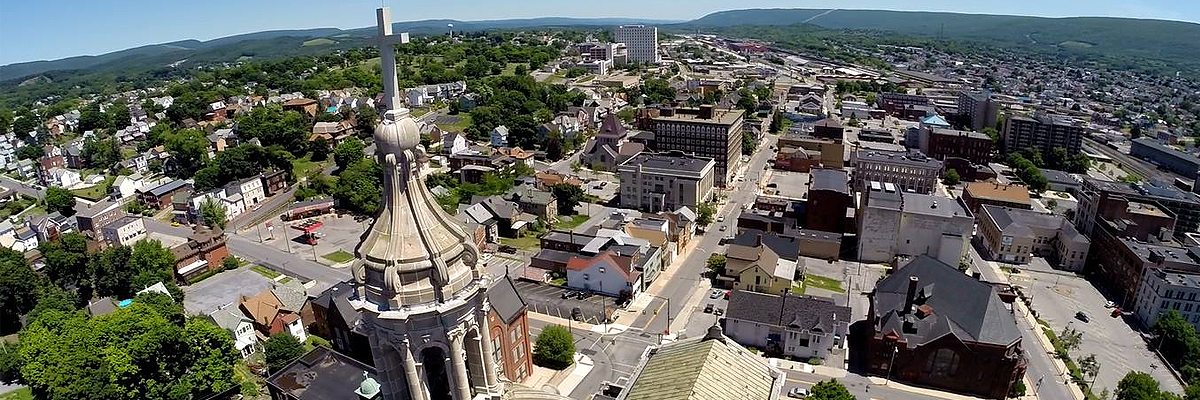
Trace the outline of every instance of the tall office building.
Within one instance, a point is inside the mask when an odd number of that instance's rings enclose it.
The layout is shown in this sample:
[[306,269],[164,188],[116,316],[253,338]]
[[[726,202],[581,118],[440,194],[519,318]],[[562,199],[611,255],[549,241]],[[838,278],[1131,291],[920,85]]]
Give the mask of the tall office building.
[[369,341],[382,399],[498,399],[500,395],[495,353],[488,326],[489,301],[486,292],[489,282],[474,241],[455,220],[438,206],[419,172],[419,129],[407,109],[399,108],[393,43],[406,41],[407,34],[392,35],[389,9],[380,7],[377,11],[386,110],[382,122],[375,128],[376,157],[383,170],[382,209],[362,241],[355,250],[357,261],[352,268],[354,291],[349,303],[362,314],[362,328]]
[[628,51],[628,61],[636,63],[657,64],[660,60],[658,48],[657,28],[652,26],[638,25],[621,25],[613,31],[614,40],[625,44]]
[[741,160],[741,149],[743,116],[744,110],[715,109],[712,105],[703,105],[698,108],[665,108],[660,111],[660,115],[652,119],[657,151],[664,152],[675,150],[701,157],[715,160],[714,186],[727,186],[732,180],[732,175],[737,169]]
[[1049,114],[1039,110],[1032,117],[1024,116],[1011,116],[1006,119],[1002,136],[1005,154],[1027,148],[1032,148],[1041,152],[1043,158],[1048,157],[1055,148],[1062,147],[1070,154],[1081,151],[1082,141],[1086,128],[1083,122],[1065,116]]
[[994,127],[996,124],[999,105],[997,101],[993,99],[990,90],[984,90],[979,92],[972,92],[964,91],[960,93],[957,101],[958,105],[959,114],[963,115],[967,121],[967,127],[973,131],[978,131],[986,127]]

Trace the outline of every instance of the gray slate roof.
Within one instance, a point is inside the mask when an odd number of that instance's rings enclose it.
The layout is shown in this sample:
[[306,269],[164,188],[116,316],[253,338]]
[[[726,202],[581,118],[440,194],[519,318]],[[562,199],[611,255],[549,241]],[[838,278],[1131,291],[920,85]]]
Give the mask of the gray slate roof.
[[[962,341],[1008,346],[1020,340],[1021,334],[1012,315],[1000,299],[997,288],[961,273],[956,268],[922,254],[878,283],[874,292],[873,299],[879,332],[894,331],[906,339],[909,347],[913,348],[950,334]],[[914,313],[905,313],[903,309],[910,280],[914,276],[919,278],[915,306],[929,305],[932,309],[932,314],[919,319]],[[903,327],[906,317],[915,325],[915,332],[905,332]]]
[[849,176],[845,171],[836,169],[813,169],[810,173],[811,180],[809,191],[822,190],[828,190],[842,193],[849,194]]
[[503,278],[498,280],[487,292],[487,296],[492,308],[497,314],[506,324],[510,323],[522,313],[526,310],[527,304],[523,298],[518,292],[511,277],[506,274]]
[[791,295],[784,296],[739,290],[735,290],[731,295],[727,309],[726,318],[755,322],[771,326],[788,326],[805,330],[833,333],[837,323],[850,324],[850,307],[836,305],[832,299],[806,295],[797,296]]

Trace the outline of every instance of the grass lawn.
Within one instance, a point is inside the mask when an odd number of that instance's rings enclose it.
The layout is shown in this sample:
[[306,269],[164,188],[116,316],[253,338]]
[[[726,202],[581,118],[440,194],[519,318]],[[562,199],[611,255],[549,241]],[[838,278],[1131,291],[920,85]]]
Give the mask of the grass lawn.
[[436,124],[439,128],[445,131],[461,132],[471,125],[471,118],[469,114],[465,113],[460,113],[457,115],[460,119],[456,123],[450,124]]
[[525,63],[508,63],[501,73],[501,76],[514,76],[516,67],[523,64],[529,65]]
[[319,162],[311,160],[311,154],[306,154],[304,157],[293,160],[292,164],[293,166],[293,171],[297,177],[309,177],[312,173],[321,171],[327,164],[331,162],[332,157],[323,162]]
[[354,259],[353,255],[343,250],[337,250],[337,251],[326,254],[322,256],[322,257],[335,263],[342,263],[347,262]]
[[411,113],[414,118],[416,118],[428,113],[429,112],[429,108],[418,108],[411,110]]
[[805,286],[802,282],[801,284],[794,285],[790,288],[792,293],[797,295],[801,295],[805,294]]
[[336,43],[335,41],[327,38],[317,38],[315,39],[308,40],[302,43],[302,47],[319,46],[332,44]]
[[17,390],[0,395],[0,400],[23,400],[27,399],[32,400],[33,398],[31,393],[31,389],[27,387],[24,387]]
[[550,282],[549,283],[550,285],[559,286],[566,286],[567,284],[567,279],[564,277],[555,277],[557,278],[552,278]]
[[106,190],[115,180],[115,176],[108,176],[104,181],[89,188],[72,190],[70,192],[75,196],[96,202],[108,194]]
[[556,222],[554,225],[554,229],[561,229],[568,230],[573,229],[577,227],[588,220],[590,218],[586,215],[578,214],[579,215],[567,216],[559,216],[560,221]]
[[834,279],[810,274],[805,276],[804,285],[840,293],[844,293],[845,291],[841,286],[841,281]]
[[514,239],[512,238],[500,238],[502,245],[507,245],[522,249],[531,249],[539,247],[541,241],[537,237],[529,235]]
[[250,269],[270,279],[274,279],[282,274],[275,271],[260,265],[252,265]]

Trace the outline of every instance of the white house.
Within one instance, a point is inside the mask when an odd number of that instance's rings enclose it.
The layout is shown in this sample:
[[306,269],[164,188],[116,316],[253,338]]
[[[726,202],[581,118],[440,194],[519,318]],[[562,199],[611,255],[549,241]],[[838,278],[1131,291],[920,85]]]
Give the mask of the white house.
[[113,181],[112,188],[112,195],[117,201],[124,202],[128,199],[136,199],[137,190],[145,188],[145,184],[140,173],[136,173],[128,176],[119,176]]
[[147,236],[147,232],[142,217],[125,216],[101,228],[102,237],[109,243],[113,245],[118,245],[129,246]]
[[226,196],[232,196],[235,194],[241,194],[246,207],[250,207],[264,200],[266,196],[263,186],[262,181],[259,177],[255,176],[231,183],[225,188]]
[[575,257],[569,260],[566,267],[568,286],[575,289],[601,293],[616,297],[628,296],[630,298],[635,298],[641,293],[642,272],[632,270],[630,259],[618,260],[622,257],[610,251],[606,251],[591,258]]
[[61,187],[65,188],[69,188],[82,182],[81,176],[78,172],[68,169],[55,167],[50,169],[48,172],[48,185]]
[[508,140],[509,131],[507,127],[503,125],[501,125],[494,128],[490,133],[490,142],[491,146],[496,147],[509,147]]
[[730,296],[725,315],[725,335],[744,346],[760,348],[766,351],[802,359],[818,358],[823,359],[843,344],[849,329],[851,308],[837,305],[832,299],[817,296],[767,294],[736,289]]
[[230,333],[234,337],[235,346],[243,357],[248,357],[254,353],[258,342],[252,320],[244,315],[241,311],[233,308],[221,308],[208,315],[216,324]]
[[448,132],[443,135],[443,148],[448,155],[453,155],[465,152],[469,149],[469,145],[463,134],[456,132]]

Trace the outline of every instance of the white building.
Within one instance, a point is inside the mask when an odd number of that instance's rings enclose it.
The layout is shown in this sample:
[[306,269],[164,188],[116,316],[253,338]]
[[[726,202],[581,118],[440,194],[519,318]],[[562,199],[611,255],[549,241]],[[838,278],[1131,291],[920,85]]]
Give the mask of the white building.
[[439,100],[446,100],[458,97],[466,92],[467,86],[464,81],[425,85],[416,87],[409,89],[405,92],[407,104],[412,107],[419,107],[428,105],[433,102]]
[[1174,310],[1181,314],[1185,320],[1200,329],[1200,275],[1194,274],[1174,272],[1168,272],[1156,267],[1146,267],[1144,271],[1140,286],[1138,290],[1135,313],[1145,326],[1153,326],[1158,319],[1170,311]]
[[241,311],[234,308],[221,308],[210,313],[209,317],[213,320],[215,324],[229,332],[233,336],[235,345],[243,358],[248,357],[254,353],[258,343],[254,327],[252,320],[244,315]]
[[627,49],[628,58],[628,62],[639,63],[656,64],[660,62],[660,58],[658,48],[657,28],[652,26],[638,25],[623,25],[613,30],[613,37],[616,42],[624,43]]
[[869,115],[870,107],[865,102],[855,101],[842,101],[841,112],[842,118],[847,120],[851,118],[862,120],[869,119]]
[[232,197],[235,195],[240,194],[246,207],[248,208],[253,206],[266,199],[266,197],[261,178],[257,176],[253,176],[242,180],[231,183],[225,188],[226,197]]
[[973,232],[974,218],[966,206],[956,199],[899,191],[895,185],[889,183],[869,182],[859,208],[860,220],[859,233],[860,241],[859,256],[862,261],[885,262],[898,255],[915,256],[924,254],[950,265],[958,265],[967,250]]
[[443,135],[443,149],[447,155],[453,155],[465,152],[469,149],[469,145],[465,137],[462,133],[454,132],[448,132]]
[[567,283],[569,287],[585,291],[602,293],[609,296],[635,298],[641,293],[642,273],[633,270],[628,263],[619,263],[615,257],[620,257],[611,252],[604,252],[594,257],[588,258],[575,257],[568,261],[566,268],[567,276]]
[[146,237],[147,233],[143,219],[139,217],[125,216],[101,228],[101,234],[105,241],[112,245],[117,245],[128,246]]
[[82,182],[81,176],[78,172],[68,169],[55,167],[48,171],[48,178],[47,182],[49,186],[56,186],[64,188],[70,188]]
[[725,316],[725,335],[742,345],[762,349],[768,352],[804,359],[815,358],[824,359],[836,351],[842,351],[844,340],[849,331],[850,317],[850,307],[838,306],[832,299],[813,296],[778,295],[739,290],[734,290],[730,297]]

